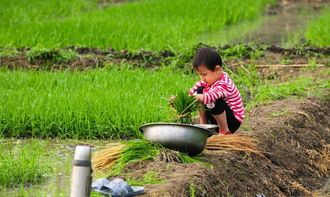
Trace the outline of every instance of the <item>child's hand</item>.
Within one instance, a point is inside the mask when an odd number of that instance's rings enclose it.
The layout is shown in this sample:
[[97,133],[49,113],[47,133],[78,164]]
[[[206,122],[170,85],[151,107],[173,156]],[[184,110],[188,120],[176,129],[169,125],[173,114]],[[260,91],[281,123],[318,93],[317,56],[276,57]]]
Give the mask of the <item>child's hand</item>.
[[193,95],[195,98],[196,99],[203,102],[204,96],[203,94],[195,94]]
[[168,104],[172,106],[174,105],[174,101],[176,97],[177,96],[171,95],[173,96],[170,96],[168,100]]

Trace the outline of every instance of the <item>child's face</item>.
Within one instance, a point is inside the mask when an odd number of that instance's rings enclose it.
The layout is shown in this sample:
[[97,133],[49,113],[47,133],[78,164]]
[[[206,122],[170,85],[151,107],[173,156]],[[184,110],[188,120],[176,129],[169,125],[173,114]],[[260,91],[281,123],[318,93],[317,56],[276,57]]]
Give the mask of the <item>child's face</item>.
[[214,71],[210,70],[204,65],[200,65],[196,70],[197,74],[200,76],[201,80],[202,80],[209,85],[211,85],[215,83],[220,77],[222,73],[222,69],[221,66],[218,65],[216,66]]

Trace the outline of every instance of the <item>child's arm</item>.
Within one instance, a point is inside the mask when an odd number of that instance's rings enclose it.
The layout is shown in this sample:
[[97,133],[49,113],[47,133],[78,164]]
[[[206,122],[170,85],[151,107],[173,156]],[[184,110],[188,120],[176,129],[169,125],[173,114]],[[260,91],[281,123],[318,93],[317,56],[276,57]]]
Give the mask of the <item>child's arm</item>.
[[204,82],[200,81],[199,81],[190,89],[189,94],[190,95],[194,95],[192,94],[196,93],[197,89],[200,87],[204,86],[205,88],[206,84]]
[[229,94],[229,93],[226,88],[226,87],[219,84],[220,85],[213,86],[208,92],[203,94],[204,95],[203,102],[204,104],[208,104],[213,102],[218,99],[221,98],[227,97]]

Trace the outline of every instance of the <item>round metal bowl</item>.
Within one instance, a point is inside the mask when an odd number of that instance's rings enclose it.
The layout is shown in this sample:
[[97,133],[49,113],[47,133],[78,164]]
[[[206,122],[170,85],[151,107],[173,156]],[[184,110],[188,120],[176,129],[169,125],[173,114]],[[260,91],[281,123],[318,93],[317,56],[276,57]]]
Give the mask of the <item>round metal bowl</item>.
[[144,135],[149,141],[159,143],[166,147],[170,149],[176,150],[191,155],[191,156],[196,155],[202,152],[205,146],[207,138],[213,135],[211,131],[203,127],[185,124],[171,123],[151,123],[140,126],[140,130],[144,133]]

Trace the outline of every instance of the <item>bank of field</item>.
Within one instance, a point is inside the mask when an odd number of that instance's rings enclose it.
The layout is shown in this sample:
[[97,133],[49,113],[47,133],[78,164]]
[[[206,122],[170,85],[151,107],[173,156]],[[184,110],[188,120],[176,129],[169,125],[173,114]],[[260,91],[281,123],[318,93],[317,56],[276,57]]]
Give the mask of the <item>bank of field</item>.
[[[40,71],[0,70],[0,136],[7,137],[48,137],[71,138],[138,138],[141,134],[138,129],[142,124],[153,122],[173,121],[175,114],[170,109],[167,103],[168,97],[179,91],[187,91],[198,78],[195,74],[187,74],[182,70],[173,70],[169,68],[164,68],[156,71],[123,68],[119,69],[109,69],[87,70],[83,72],[73,71],[46,72]],[[279,83],[273,80],[262,80],[254,67],[244,67],[235,71],[227,70],[241,92],[244,101],[245,107],[249,108],[258,103],[268,102],[272,100],[285,98],[293,95],[298,96],[306,96],[310,92],[306,90],[328,87],[328,82],[318,80],[304,76],[288,80],[284,83]],[[329,70],[323,73],[329,74]]]
[[138,49],[140,48],[158,50],[159,49],[176,49],[185,50],[202,40],[201,35],[210,32],[218,31],[225,27],[245,21],[250,21],[259,18],[266,7],[270,0],[247,0],[243,1],[221,0],[209,0],[205,1],[193,0],[156,0],[136,1],[106,8],[100,8],[96,0],[82,1],[84,0],[70,0],[65,2],[58,0],[42,0],[24,1],[16,0],[10,1],[6,0],[0,2],[0,46],[25,47],[40,46],[49,47],[82,46],[99,47],[106,48],[111,46],[116,49]]
[[329,47],[330,45],[330,8],[324,8],[319,17],[315,20],[311,21],[307,27],[305,34],[306,39],[312,41],[310,42],[314,44],[323,47]]

